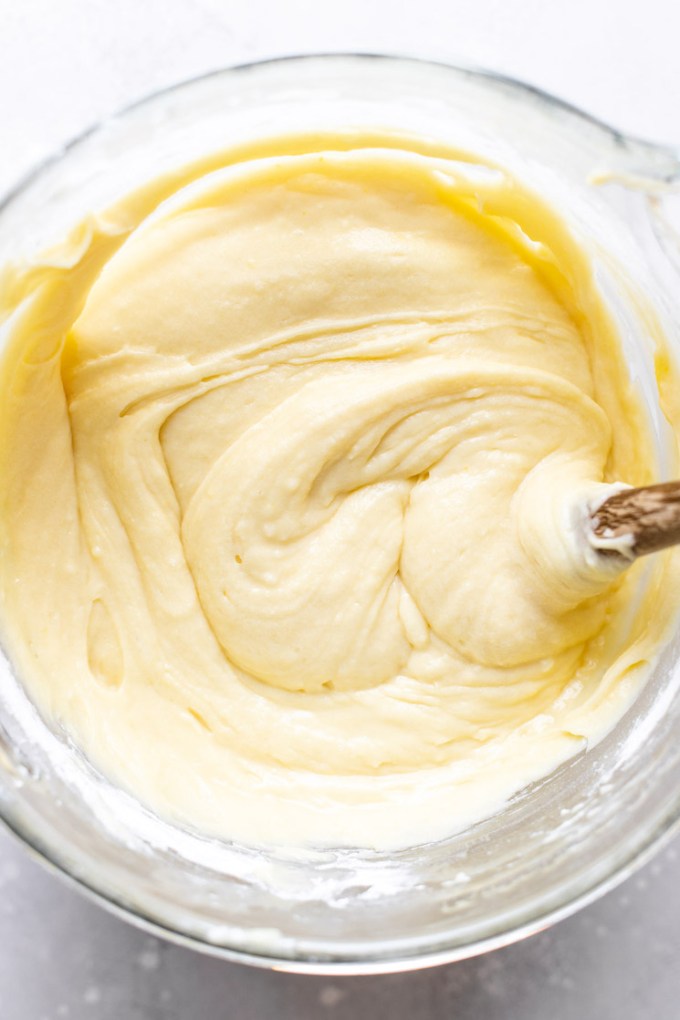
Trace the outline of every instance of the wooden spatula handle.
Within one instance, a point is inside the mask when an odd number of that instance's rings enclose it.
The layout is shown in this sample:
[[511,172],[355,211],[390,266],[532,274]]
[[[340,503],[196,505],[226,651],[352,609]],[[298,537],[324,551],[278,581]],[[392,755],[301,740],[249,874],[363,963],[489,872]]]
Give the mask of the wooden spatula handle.
[[624,489],[609,497],[591,516],[593,533],[599,539],[615,539],[628,535],[632,537],[630,552],[633,557],[646,555],[680,543],[680,480],[637,488]]

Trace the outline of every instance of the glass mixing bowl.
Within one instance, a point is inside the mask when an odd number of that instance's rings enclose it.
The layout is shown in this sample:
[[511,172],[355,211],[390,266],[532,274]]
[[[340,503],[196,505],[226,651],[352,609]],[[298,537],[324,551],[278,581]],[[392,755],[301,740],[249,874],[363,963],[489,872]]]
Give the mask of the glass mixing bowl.
[[[400,970],[460,959],[517,940],[573,912],[626,877],[675,826],[680,816],[680,626],[670,639],[634,707],[606,739],[512,801],[500,814],[447,841],[391,854],[347,850],[281,855],[209,840],[162,822],[92,769],[66,735],[39,718],[4,657],[0,665],[0,811],[7,825],[46,861],[110,908],[162,935],[229,959],[298,972],[356,973]],[[680,291],[680,249],[672,224],[674,195],[680,193],[680,153],[626,137],[561,102],[518,83],[494,75],[406,59],[337,55],[279,60],[222,71],[153,96],[99,126],[49,160],[7,197],[0,212],[0,262],[35,253],[58,239],[89,210],[100,209],[162,169],[258,136],[341,127],[392,129],[433,138],[501,163],[550,196],[591,247],[602,291],[621,328],[634,380],[643,392],[656,437],[659,478],[677,471],[673,442],[658,405],[650,313],[663,325],[671,349],[680,349],[680,316],[672,311]]]

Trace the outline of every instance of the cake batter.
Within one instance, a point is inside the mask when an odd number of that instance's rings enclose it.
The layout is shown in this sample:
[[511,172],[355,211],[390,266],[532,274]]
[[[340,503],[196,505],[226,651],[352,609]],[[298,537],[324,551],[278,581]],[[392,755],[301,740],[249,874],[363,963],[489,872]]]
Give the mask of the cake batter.
[[658,645],[658,588],[664,560],[642,605],[633,609],[638,567],[623,575],[607,559],[583,550],[577,507],[610,491],[610,482],[652,482],[654,457],[642,410],[585,256],[555,211],[502,171],[408,140],[348,136],[282,139],[162,178],[77,227],[63,245],[32,263],[7,270],[2,293],[7,340],[0,373],[1,587],[4,639],[26,685],[50,724],[63,726],[102,772],[169,820],[220,837],[261,844],[395,848],[446,836],[496,811],[511,796],[608,732],[631,702]]

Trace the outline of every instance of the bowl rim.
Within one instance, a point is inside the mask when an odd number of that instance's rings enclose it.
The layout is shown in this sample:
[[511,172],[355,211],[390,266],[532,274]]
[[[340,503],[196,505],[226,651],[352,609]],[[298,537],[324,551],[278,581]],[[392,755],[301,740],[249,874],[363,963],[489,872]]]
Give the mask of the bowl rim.
[[333,959],[316,957],[313,953],[301,952],[299,956],[279,956],[265,952],[259,953],[231,944],[223,944],[181,931],[135,908],[78,874],[39,845],[29,832],[0,812],[0,826],[43,867],[60,881],[109,913],[138,929],[179,946],[234,963],[239,963],[259,969],[315,976],[367,976],[410,972],[464,961],[518,943],[570,917],[615,889],[645,865],[680,832],[680,794],[673,810],[636,851],[604,877],[596,880],[577,896],[554,908],[537,912],[529,921],[509,926],[497,934],[440,949],[367,958],[344,956]]
[[366,50],[340,51],[314,51],[273,56],[221,66],[149,91],[138,98],[117,108],[91,123],[43,158],[35,162],[0,194],[0,212],[30,186],[42,173],[103,128],[152,101],[181,89],[227,75],[238,74],[270,66],[301,64],[319,60],[326,62],[352,60],[390,64],[403,64],[456,72],[510,89],[539,105],[558,110],[563,114],[581,121],[617,144],[637,144],[670,154],[677,155],[674,147],[650,141],[619,129],[581,107],[534,84],[484,66],[460,61],[450,61],[403,53]]

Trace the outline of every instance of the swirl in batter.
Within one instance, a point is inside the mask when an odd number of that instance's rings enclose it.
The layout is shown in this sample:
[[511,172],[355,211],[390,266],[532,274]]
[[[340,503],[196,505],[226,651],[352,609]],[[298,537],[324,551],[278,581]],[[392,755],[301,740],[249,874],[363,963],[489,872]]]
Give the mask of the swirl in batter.
[[80,227],[58,250],[5,276],[6,349],[2,368],[1,575],[5,640],[42,712],[65,726],[97,766],[167,818],[209,833],[254,843],[396,847],[442,837],[496,811],[506,799],[609,730],[632,700],[658,637],[650,628],[659,586],[633,611],[637,570],[622,579],[604,561],[586,564],[572,521],[578,501],[618,477],[639,485],[650,481],[653,456],[642,413],[584,255],[556,213],[503,172],[404,140],[326,138],[278,141],[162,180]]

